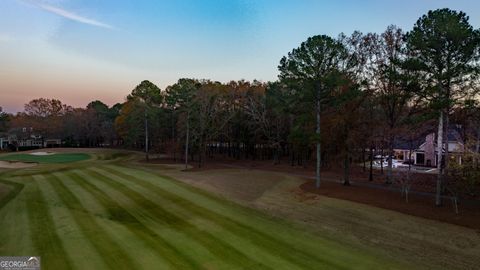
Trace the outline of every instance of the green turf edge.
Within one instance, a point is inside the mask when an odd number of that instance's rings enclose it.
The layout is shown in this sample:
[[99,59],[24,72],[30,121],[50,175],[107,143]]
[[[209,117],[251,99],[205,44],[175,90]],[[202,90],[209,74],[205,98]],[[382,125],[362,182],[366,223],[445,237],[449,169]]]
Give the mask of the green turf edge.
[[46,164],[59,164],[72,163],[81,161],[85,161],[91,159],[91,155],[86,153],[59,153],[51,155],[43,156],[37,156],[29,154],[23,153],[15,153],[11,154],[0,156],[0,160],[5,161],[33,162],[37,163]]

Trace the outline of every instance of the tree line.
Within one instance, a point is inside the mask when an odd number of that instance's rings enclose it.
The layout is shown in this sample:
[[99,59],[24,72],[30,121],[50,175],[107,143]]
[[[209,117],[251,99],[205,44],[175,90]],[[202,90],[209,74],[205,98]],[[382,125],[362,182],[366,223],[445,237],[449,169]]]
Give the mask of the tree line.
[[[271,160],[275,163],[287,162],[294,166],[301,166],[314,161],[316,169],[316,186],[321,187],[322,168],[341,166],[344,171],[344,184],[349,186],[350,168],[353,163],[370,160],[370,168],[374,153],[381,149],[384,155],[392,157],[396,140],[412,142],[432,131],[437,134],[437,167],[438,171],[436,204],[440,206],[446,178],[450,174],[466,175],[456,164],[449,164],[448,152],[443,149],[450,125],[462,125],[462,133],[472,157],[466,160],[465,170],[480,172],[476,155],[480,149],[479,61],[480,53],[480,29],[474,29],[465,13],[448,9],[432,10],[419,18],[410,31],[406,32],[396,26],[390,26],[382,33],[364,33],[357,31],[350,35],[341,34],[336,38],[325,35],[312,36],[279,60],[279,79],[273,82],[247,81],[242,80],[223,83],[214,81],[184,78],[162,90],[150,81],[142,81],[122,103],[110,107],[99,101],[93,101],[85,108],[73,108],[55,100],[40,98],[25,105],[25,111],[14,116],[0,115],[0,128],[6,129],[7,117],[11,126],[30,126],[46,137],[58,137],[65,141],[67,146],[117,146],[145,149],[147,160],[149,153],[166,153],[179,160],[201,166],[216,156],[243,159]],[[387,158],[386,184],[393,182],[392,158]]]

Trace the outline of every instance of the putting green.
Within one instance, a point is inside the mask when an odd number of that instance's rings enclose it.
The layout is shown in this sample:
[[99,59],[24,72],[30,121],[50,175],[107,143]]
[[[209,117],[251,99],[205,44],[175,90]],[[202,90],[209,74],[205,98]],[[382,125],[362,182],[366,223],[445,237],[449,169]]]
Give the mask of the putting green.
[[42,163],[68,163],[85,160],[89,159],[90,155],[83,153],[57,153],[55,154],[46,155],[40,156],[42,155],[20,154],[12,154],[8,155],[0,156],[0,160],[9,161],[33,162]]
[[0,256],[40,255],[44,269],[353,269],[399,269],[403,267],[370,251],[356,249],[299,229],[285,221],[269,217],[257,211],[240,206],[169,178],[146,171],[97,160],[93,163],[69,164],[56,171],[57,167],[48,164],[25,171],[21,170],[0,175],[2,183],[10,185],[11,194],[0,209]]

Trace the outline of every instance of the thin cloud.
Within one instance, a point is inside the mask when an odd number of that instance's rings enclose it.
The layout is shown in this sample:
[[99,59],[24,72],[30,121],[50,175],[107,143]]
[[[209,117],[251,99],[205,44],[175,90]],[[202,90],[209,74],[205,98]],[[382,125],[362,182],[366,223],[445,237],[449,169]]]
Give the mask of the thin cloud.
[[42,9],[51,13],[58,15],[67,19],[81,23],[103,28],[110,29],[114,29],[114,27],[110,25],[93,19],[87,18],[66,10],[61,8],[46,4],[34,2],[29,1],[29,2]]

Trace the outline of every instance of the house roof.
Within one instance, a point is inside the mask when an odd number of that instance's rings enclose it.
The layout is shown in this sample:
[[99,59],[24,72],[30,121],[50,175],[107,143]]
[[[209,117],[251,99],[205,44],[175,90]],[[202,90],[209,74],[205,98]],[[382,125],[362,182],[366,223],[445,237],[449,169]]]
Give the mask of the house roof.
[[420,138],[409,140],[403,138],[395,139],[394,145],[394,149],[402,149],[407,150],[411,149],[413,150],[418,148],[425,140],[425,138],[420,137]]
[[[411,141],[403,138],[399,138],[395,140],[394,145],[394,149],[400,149],[409,150],[411,145],[412,149],[416,149],[420,148],[420,146],[424,144],[426,140],[426,136],[432,133],[428,133],[415,139]],[[458,142],[462,144],[463,144],[462,136],[457,128],[450,128],[448,134],[448,142]],[[436,144],[436,137],[434,143]]]

